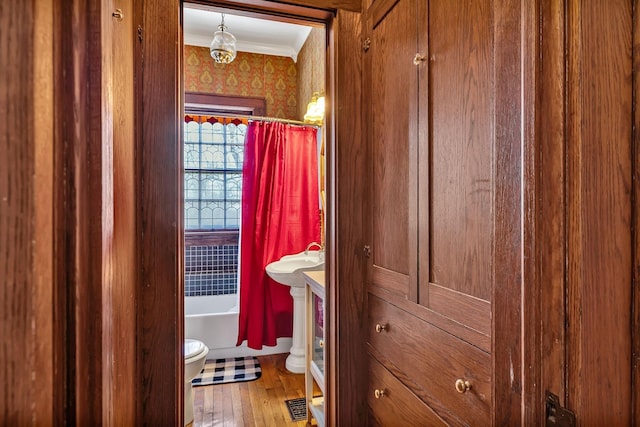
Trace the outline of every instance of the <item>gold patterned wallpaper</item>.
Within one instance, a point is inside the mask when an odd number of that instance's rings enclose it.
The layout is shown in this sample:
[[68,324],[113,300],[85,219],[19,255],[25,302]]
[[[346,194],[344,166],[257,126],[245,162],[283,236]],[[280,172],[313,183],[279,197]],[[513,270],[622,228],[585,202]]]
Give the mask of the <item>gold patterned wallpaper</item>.
[[324,28],[313,28],[298,55],[297,68],[298,81],[297,82],[298,92],[297,99],[299,100],[298,105],[298,119],[302,120],[306,111],[307,105],[311,98],[314,92],[325,93],[325,66],[326,38]]
[[184,91],[209,93],[225,95],[259,97],[265,98],[267,106],[266,116],[289,119],[302,120],[308,103],[314,92],[325,92],[325,28],[313,28],[298,55],[297,63],[288,57],[265,55],[242,52],[238,52],[235,60],[230,64],[216,64],[210,56],[209,48],[184,45]]
[[238,52],[235,60],[230,64],[218,64],[210,57],[209,48],[184,45],[184,61],[185,91],[211,93],[221,95],[260,97],[265,98],[267,107],[266,116],[273,117],[298,120],[297,89],[297,66],[291,58],[278,56],[264,55],[242,52]]
[[[323,95],[325,94],[325,66],[326,44],[326,33],[324,28],[312,28],[312,29],[305,43],[299,53],[297,60],[298,80],[297,84],[298,90],[298,108],[299,120],[302,120],[306,111],[307,105],[311,99],[314,92],[318,92]],[[324,128],[319,131],[323,138],[323,142],[321,147],[319,163],[320,181],[320,188],[322,204],[320,221],[321,223],[321,244],[324,245],[325,241],[325,166],[324,143]]]

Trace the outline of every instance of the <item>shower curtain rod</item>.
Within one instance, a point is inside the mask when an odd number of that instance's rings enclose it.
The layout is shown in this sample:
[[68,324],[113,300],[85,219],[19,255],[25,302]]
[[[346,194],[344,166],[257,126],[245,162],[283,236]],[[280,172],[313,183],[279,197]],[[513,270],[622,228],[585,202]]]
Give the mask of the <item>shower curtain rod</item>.
[[230,114],[215,114],[215,116],[225,117],[232,118],[244,118],[250,121],[265,121],[278,122],[295,125],[303,126],[307,126],[318,127],[318,125],[307,123],[301,121],[286,119],[271,117],[251,115],[234,114]]

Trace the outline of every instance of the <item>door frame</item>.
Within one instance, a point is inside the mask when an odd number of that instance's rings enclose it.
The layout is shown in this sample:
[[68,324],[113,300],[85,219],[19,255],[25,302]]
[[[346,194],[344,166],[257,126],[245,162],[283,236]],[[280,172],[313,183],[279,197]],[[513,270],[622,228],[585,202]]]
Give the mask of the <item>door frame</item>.
[[[136,101],[137,123],[141,123],[137,135],[137,198],[140,202],[138,223],[139,265],[137,312],[138,420],[174,420],[179,424],[183,410],[183,359],[179,352],[183,339],[183,277],[181,230],[181,214],[174,201],[181,199],[181,153],[176,142],[181,140],[183,101],[182,62],[182,0],[148,0],[137,2],[136,17],[140,46],[138,51]],[[340,218],[351,218],[361,225],[363,213],[353,194],[361,194],[360,185],[354,178],[354,168],[364,171],[363,145],[361,135],[360,51],[359,47],[360,13],[338,9],[341,5],[353,9],[356,2],[324,1],[297,1],[298,5],[258,0],[247,1],[197,1],[191,3],[241,10],[246,14],[274,15],[288,20],[323,23],[327,28],[326,97],[329,108],[326,120],[327,132],[327,167],[326,264],[328,292],[326,325],[328,332],[326,351],[329,370],[326,378],[328,423],[333,426],[339,421],[354,425],[366,418],[364,396],[360,396],[364,372],[358,356],[362,350],[361,322],[358,315],[364,307],[364,272],[362,258],[357,249],[362,247],[362,232],[358,227],[352,228]],[[338,140],[350,142],[338,145]]]

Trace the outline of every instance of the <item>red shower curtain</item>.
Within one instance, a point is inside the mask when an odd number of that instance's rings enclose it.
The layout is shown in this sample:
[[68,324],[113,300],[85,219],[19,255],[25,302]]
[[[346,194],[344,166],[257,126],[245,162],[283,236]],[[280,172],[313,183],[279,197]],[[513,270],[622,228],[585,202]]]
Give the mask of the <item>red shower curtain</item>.
[[240,265],[240,305],[238,346],[245,340],[250,348],[261,349],[263,345],[275,346],[277,337],[292,337],[293,304],[289,287],[273,281],[265,272],[266,265],[285,255],[302,252],[313,241],[320,242],[320,218],[318,180],[317,128],[291,125],[275,122],[253,122],[249,123],[246,135],[243,172]]

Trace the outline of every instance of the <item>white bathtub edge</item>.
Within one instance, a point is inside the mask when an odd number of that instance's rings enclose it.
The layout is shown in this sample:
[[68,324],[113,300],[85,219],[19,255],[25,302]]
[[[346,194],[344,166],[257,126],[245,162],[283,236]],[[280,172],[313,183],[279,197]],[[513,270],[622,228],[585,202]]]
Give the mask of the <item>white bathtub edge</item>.
[[273,347],[263,346],[262,350],[257,350],[247,347],[245,342],[240,346],[234,347],[210,349],[207,359],[256,356],[285,353],[289,353],[292,343],[292,338],[277,338],[277,345]]

